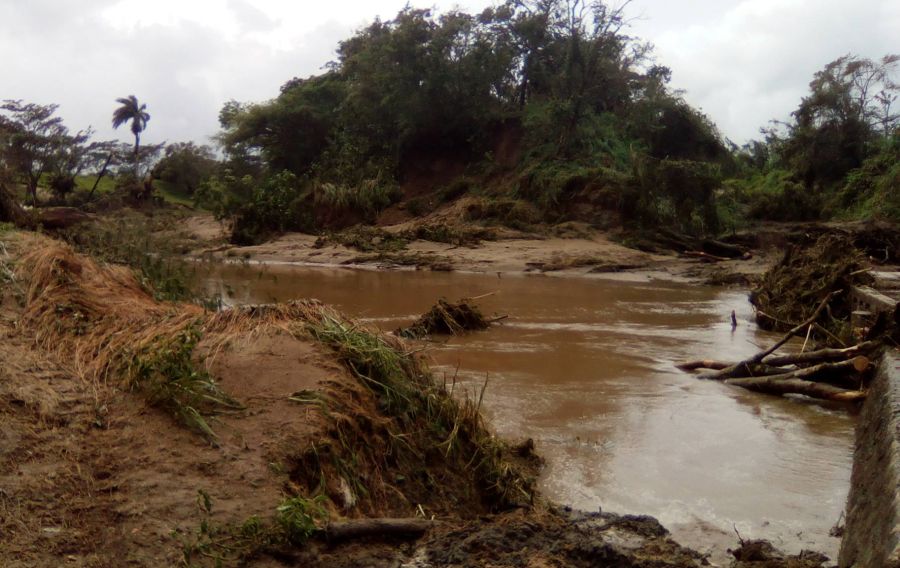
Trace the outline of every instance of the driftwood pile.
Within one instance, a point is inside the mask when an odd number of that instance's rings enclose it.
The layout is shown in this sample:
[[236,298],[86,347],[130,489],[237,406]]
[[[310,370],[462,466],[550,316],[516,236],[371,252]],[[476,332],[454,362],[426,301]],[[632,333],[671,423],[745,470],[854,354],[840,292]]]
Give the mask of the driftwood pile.
[[754,391],[778,395],[797,394],[828,401],[857,401],[865,398],[867,380],[883,344],[877,341],[869,341],[845,348],[826,348],[785,355],[776,355],[776,351],[783,346],[794,336],[806,330],[808,335],[814,323],[836,293],[827,296],[809,318],[793,328],[771,347],[747,359],[737,362],[725,362],[710,360],[690,361],[677,366],[684,371],[710,370],[715,372],[702,374],[700,378],[720,381]]
[[399,336],[413,339],[420,338],[435,334],[452,335],[459,335],[469,331],[477,331],[487,329],[492,323],[506,318],[506,316],[489,319],[484,316],[477,306],[471,302],[477,298],[466,298],[454,303],[441,299],[429,310],[408,327],[398,329],[394,332]]
[[751,295],[750,301],[756,309],[756,318],[759,326],[764,329],[785,332],[793,326],[792,322],[802,321],[812,314],[823,298],[829,294],[827,305],[818,312],[818,316],[813,322],[812,338],[837,345],[836,337],[846,341],[849,330],[847,325],[852,311],[849,295],[852,286],[870,284],[873,279],[868,270],[871,264],[864,253],[855,247],[851,236],[842,233],[835,232],[822,235],[810,246],[795,246],[788,249],[779,263],[767,271]]
[[717,240],[705,238],[699,238],[674,232],[664,228],[660,228],[654,239],[656,243],[676,251],[683,257],[696,258],[701,262],[713,263],[731,260],[749,260],[752,256],[752,252],[746,247]]

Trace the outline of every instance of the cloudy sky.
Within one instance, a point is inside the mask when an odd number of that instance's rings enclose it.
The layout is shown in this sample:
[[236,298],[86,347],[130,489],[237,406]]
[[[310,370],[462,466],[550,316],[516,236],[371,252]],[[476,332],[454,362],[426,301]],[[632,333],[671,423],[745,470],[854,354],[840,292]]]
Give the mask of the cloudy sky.
[[[390,19],[408,0],[334,0],[330,2],[291,0],[0,0],[0,99],[12,98],[41,103],[56,103],[71,129],[93,126],[101,138],[130,138],[128,130],[113,132],[108,123],[117,97],[134,94],[148,105],[152,118],[144,138],[149,142],[193,140],[203,142],[217,130],[217,113],[225,100],[262,101],[277,95],[279,86],[291,77],[315,74],[333,57],[337,42],[377,16]],[[635,19],[631,32],[655,44],[657,61],[673,68],[673,86],[685,90],[688,101],[704,110],[730,139],[744,143],[772,118],[786,118],[805,92],[812,74],[837,56],[850,52],[873,58],[900,51],[900,2],[894,0],[636,0],[628,8]],[[448,9],[454,5],[474,12],[494,3],[490,0],[412,0],[410,4]]]

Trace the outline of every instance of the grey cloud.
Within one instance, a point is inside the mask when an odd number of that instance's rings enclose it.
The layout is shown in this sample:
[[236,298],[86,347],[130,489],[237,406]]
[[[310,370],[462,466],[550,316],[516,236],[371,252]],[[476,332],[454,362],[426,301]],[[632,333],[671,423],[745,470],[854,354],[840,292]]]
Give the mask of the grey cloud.
[[[773,119],[786,119],[805,94],[812,75],[830,61],[848,52],[874,58],[890,51],[900,24],[899,10],[891,9],[889,0],[862,0],[852,4],[839,0],[743,0],[727,2],[725,11],[720,5],[718,17],[704,21],[698,18],[693,25],[684,20],[682,26],[646,25],[642,22],[637,28],[656,29],[657,53],[661,62],[673,68],[675,86],[686,89],[686,99],[706,111],[726,135],[740,143],[758,135],[758,129]],[[658,0],[644,0],[642,7],[649,13],[662,3]]]
[[228,8],[233,12],[242,28],[249,31],[270,31],[276,27],[276,21],[259,9],[252,5],[247,0],[228,0]]

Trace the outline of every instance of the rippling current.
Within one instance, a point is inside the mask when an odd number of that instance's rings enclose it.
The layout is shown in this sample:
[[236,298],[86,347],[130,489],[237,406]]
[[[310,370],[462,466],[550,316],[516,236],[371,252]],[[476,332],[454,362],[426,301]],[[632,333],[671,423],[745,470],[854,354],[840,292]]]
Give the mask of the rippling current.
[[[494,294],[477,301],[486,313],[509,314],[509,319],[487,331],[433,343],[428,352],[437,373],[456,378],[459,389],[477,390],[487,381],[484,410],[500,436],[533,439],[546,462],[541,489],[551,500],[583,509],[654,515],[682,542],[722,560],[726,548],[737,543],[736,531],[744,538],[766,538],[791,553],[807,547],[835,556],[839,542],[827,534],[841,514],[849,485],[855,419],[843,409],[757,394],[696,378],[676,370],[674,363],[695,358],[735,360],[753,353],[773,338],[755,328],[745,292],[658,281],[639,282],[602,278],[578,278],[419,272],[387,272],[283,266],[228,265],[214,268],[206,285],[230,303],[255,303],[314,297],[388,330],[408,323],[442,297],[452,299]],[[732,332],[730,313],[736,311],[739,326]]]

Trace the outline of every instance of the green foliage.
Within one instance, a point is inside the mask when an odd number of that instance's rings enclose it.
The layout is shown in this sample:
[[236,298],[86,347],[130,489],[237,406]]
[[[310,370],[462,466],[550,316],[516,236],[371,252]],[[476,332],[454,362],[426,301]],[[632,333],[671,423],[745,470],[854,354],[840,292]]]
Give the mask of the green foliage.
[[200,184],[210,178],[216,171],[218,164],[212,151],[208,146],[197,145],[192,142],[177,143],[166,146],[164,155],[152,170],[153,177],[170,185],[172,193],[190,196],[196,191]]
[[307,499],[299,496],[287,499],[277,508],[276,519],[288,542],[295,546],[304,544],[318,529],[320,524],[329,517],[324,505],[325,497],[320,495],[311,499]]
[[18,100],[4,100],[0,108],[0,164],[24,184],[33,205],[37,203],[37,188],[43,181],[61,201],[76,188],[76,180],[82,171],[99,168],[99,164],[113,151],[114,144],[110,142],[88,142],[93,134],[91,128],[71,134],[60,117],[54,115],[59,105],[39,105]]
[[[589,186],[588,193],[600,192],[581,201],[594,207],[610,202],[622,212],[638,201],[635,180],[614,179],[632,175],[638,158],[647,153],[661,159],[724,163],[731,159],[709,119],[666,90],[671,71],[658,65],[648,66],[650,48],[623,33],[628,24],[623,10],[597,0],[572,4],[559,0],[509,0],[476,16],[456,11],[441,14],[407,7],[389,21],[378,20],[340,44],[337,61],[324,75],[288,81],[274,100],[258,104],[227,103],[219,115],[223,130],[219,137],[236,180],[214,180],[204,192],[222,196],[214,208],[237,220],[235,241],[260,239],[269,231],[336,222],[373,221],[378,213],[401,198],[399,188],[411,166],[448,159],[468,165],[467,173],[491,171],[495,146],[506,130],[515,134],[517,151],[502,162],[517,169],[522,181],[503,197],[523,198],[564,217],[569,195],[584,191],[603,169],[602,177],[615,181]],[[287,170],[303,182],[304,203],[315,206],[317,222],[298,222],[296,207],[287,218],[268,207],[261,193],[274,190],[266,184]],[[412,213],[428,211],[436,202],[423,198],[406,206]],[[252,189],[236,187],[246,174],[253,176]],[[710,208],[703,217],[703,227],[715,227]],[[673,204],[685,202],[669,191]],[[453,198],[449,194],[438,196],[438,202]],[[452,196],[469,190],[455,187]]]
[[715,201],[715,192],[720,186],[722,177],[720,167],[716,164],[686,160],[664,160],[658,161],[649,158],[644,164],[641,179],[643,190],[643,195],[651,197],[650,202],[655,204],[656,220],[680,227],[684,232],[702,234],[719,232],[719,223]]
[[193,199],[191,194],[184,193],[179,187],[167,182],[160,180],[153,180],[152,186],[156,195],[166,202],[172,204],[186,207],[193,208],[194,204]]
[[199,489],[197,499],[199,508],[203,516],[198,529],[192,538],[181,538],[182,550],[182,565],[192,567],[195,559],[213,560],[216,566],[228,564],[243,565],[248,560],[262,553],[287,550],[290,546],[302,546],[316,533],[328,518],[323,496],[308,498],[298,496],[286,499],[275,511],[273,518],[264,519],[254,515],[246,519],[243,523],[223,525],[211,521],[212,500],[205,491]]
[[292,230],[309,230],[314,226],[310,207],[311,193],[307,184],[290,172],[286,170],[258,181],[248,175],[239,178],[228,172],[221,176],[214,177],[201,185],[194,197],[197,204],[212,211],[220,219],[230,219],[233,223],[232,241],[238,244],[253,244],[271,233]]
[[843,213],[844,217],[862,219],[881,218],[900,222],[900,134],[895,134],[890,140],[884,140],[879,151],[864,162],[861,168],[852,171],[847,175],[845,183],[838,194],[836,208]]
[[243,407],[224,392],[205,370],[198,369],[193,360],[194,349],[202,336],[197,326],[190,326],[171,339],[154,342],[136,353],[129,372],[135,387],[146,393],[150,403],[168,411],[184,424],[214,441],[217,437],[203,415],[222,409],[235,410]]
[[730,180],[726,183],[721,200],[731,210],[730,219],[732,227],[739,223],[741,218],[756,220],[791,221],[807,221],[819,218],[822,213],[822,205],[820,197],[796,180],[795,174],[785,170],[774,169],[764,174],[760,173],[745,179]]

